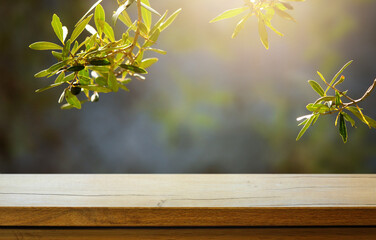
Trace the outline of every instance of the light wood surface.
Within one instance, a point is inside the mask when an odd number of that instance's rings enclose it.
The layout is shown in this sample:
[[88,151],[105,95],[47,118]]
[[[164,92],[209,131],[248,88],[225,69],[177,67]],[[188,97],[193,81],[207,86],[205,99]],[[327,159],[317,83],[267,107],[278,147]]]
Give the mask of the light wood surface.
[[376,175],[281,175],[277,174],[263,175],[233,174],[218,174],[206,175],[195,174],[109,175],[71,175],[67,174],[55,175],[12,175],[2,174],[0,178],[0,207],[127,207],[307,207],[332,207],[347,207],[351,206],[360,207],[376,207]]
[[376,226],[376,175],[287,175],[273,174],[269,175],[235,174],[200,174],[104,175],[5,175],[0,175],[0,226],[334,226]]
[[121,240],[125,239],[130,240],[142,239],[155,240],[170,240],[174,239],[181,240],[196,240],[203,239],[208,240],[212,239],[227,240],[231,240],[235,239],[246,240],[304,240],[372,240],[376,239],[376,228],[146,228],[114,229],[109,228],[101,229],[10,229],[0,229],[0,240],[58,240],[109,240]]

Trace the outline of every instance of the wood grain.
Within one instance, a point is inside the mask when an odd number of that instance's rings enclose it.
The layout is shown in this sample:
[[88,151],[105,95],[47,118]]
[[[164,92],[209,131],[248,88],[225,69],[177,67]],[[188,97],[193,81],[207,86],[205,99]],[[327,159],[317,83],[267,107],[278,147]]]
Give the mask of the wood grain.
[[31,207],[23,208],[15,207],[17,208],[0,208],[0,226],[63,226],[108,227],[115,226],[119,227],[124,226],[132,227],[153,226],[161,227],[176,226],[186,226],[190,227],[199,226],[376,226],[376,209],[370,208],[332,208],[328,207],[310,208],[267,208],[263,207],[259,208],[96,208],[63,208],[59,207],[53,208],[35,208]]
[[112,175],[0,175],[0,226],[165,226],[376,226],[376,175],[282,175],[276,174],[268,175],[236,174],[202,175],[198,174]]
[[131,240],[142,239],[155,240],[178,239],[176,240],[203,239],[208,240],[213,239],[226,240],[230,239],[251,240],[273,240],[277,239],[282,240],[335,240],[339,239],[344,240],[370,240],[376,239],[376,228],[145,228],[113,229],[109,228],[101,229],[17,229],[0,229],[0,240],[58,240],[108,240],[106,239],[117,240],[124,239]]

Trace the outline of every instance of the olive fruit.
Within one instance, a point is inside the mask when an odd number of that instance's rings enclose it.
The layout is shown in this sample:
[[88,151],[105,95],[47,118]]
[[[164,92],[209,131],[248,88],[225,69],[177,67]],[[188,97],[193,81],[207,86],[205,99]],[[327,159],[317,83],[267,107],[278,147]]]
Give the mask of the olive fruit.
[[76,87],[80,84],[76,82],[72,84],[74,85],[72,87],[71,85],[70,92],[74,95],[78,95],[81,91],[81,87]]
[[96,60],[91,60],[89,63],[92,65],[97,66],[101,66],[110,65],[111,63],[109,61],[105,60],[98,59]]
[[75,65],[77,66],[72,66],[67,69],[67,71],[78,72],[84,69],[86,67],[82,65]]

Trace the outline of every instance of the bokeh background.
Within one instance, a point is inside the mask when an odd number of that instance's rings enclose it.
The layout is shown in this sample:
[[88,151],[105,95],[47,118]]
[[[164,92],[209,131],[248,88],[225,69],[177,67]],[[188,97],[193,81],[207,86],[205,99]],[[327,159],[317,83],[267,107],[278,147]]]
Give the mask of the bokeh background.
[[[272,23],[286,35],[282,38],[269,30],[270,49],[265,51],[259,39],[256,19],[250,19],[236,39],[231,39],[231,34],[240,16],[221,22],[209,24],[209,20],[225,10],[241,6],[243,1],[194,0],[188,1],[166,0],[151,1],[152,6],[161,13],[166,9],[171,13],[181,7],[183,11],[174,24],[161,34],[157,47],[168,51],[168,55],[159,55],[160,61],[151,67],[146,81],[134,81],[129,85],[130,93],[102,94],[99,102],[84,104],[82,110],[61,110],[57,102],[62,88],[35,94],[34,90],[49,84],[51,79],[34,79],[33,74],[55,63],[49,52],[32,51],[27,47],[30,43],[42,40],[58,42],[50,25],[52,14],[57,13],[70,32],[76,22],[96,0],[2,0],[0,6],[0,124],[0,172],[5,173],[376,173],[376,132],[358,121],[356,129],[349,128],[349,141],[344,145],[334,125],[334,116],[322,117],[297,143],[295,139],[300,129],[295,118],[308,113],[304,106],[317,98],[308,83],[309,79],[319,80],[315,71],[319,70],[330,79],[343,64],[352,59],[353,63],[345,72],[346,80],[341,89],[349,89],[349,95],[358,99],[376,77],[376,14],[376,1],[354,0],[311,0],[293,3],[295,10],[291,11],[298,23],[289,22],[276,16]],[[376,118],[376,91],[362,104],[367,115]],[[104,0],[103,4],[109,21],[110,13],[115,7],[115,0]],[[120,22],[115,30],[119,33],[125,29]]]

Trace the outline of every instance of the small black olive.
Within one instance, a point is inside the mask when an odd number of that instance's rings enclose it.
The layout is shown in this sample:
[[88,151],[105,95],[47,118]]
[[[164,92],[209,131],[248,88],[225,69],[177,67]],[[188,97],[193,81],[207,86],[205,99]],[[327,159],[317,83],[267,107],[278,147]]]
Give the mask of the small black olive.
[[77,66],[72,66],[68,68],[67,67],[67,71],[78,72],[84,69],[86,67],[82,65],[75,65]]
[[81,91],[81,87],[75,87],[79,85],[78,83],[74,83],[72,87],[71,86],[70,90],[73,95],[78,95]]

